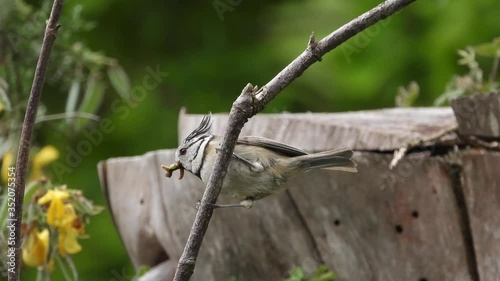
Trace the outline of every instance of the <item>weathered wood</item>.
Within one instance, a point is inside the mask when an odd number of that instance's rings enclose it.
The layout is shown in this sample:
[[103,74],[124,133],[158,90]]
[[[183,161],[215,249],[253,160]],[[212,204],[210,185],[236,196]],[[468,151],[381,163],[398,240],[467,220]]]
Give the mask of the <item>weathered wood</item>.
[[[349,147],[355,150],[390,151],[415,143],[433,141],[432,144],[454,144],[458,143],[453,131],[458,127],[451,108],[400,108],[353,112],[341,113],[327,113],[272,114],[258,115],[249,120],[242,131],[241,136],[250,135],[266,137],[290,144],[308,151],[317,151],[343,147]],[[200,122],[202,115],[190,114],[181,111],[179,118],[179,141],[185,138]],[[224,126],[227,122],[227,114],[213,114],[214,133],[218,135],[222,134]]]
[[[252,209],[216,210],[207,233],[192,280],[229,280],[233,276],[242,280],[281,280],[292,267],[300,266],[312,272],[322,261],[338,274],[338,281],[367,280],[398,281],[402,280],[485,281],[496,280],[499,275],[500,245],[496,233],[500,222],[494,212],[500,208],[498,189],[500,182],[494,168],[500,165],[500,156],[490,151],[455,151],[452,157],[435,155],[433,145],[449,147],[460,142],[453,131],[456,127],[451,109],[404,109],[332,114],[278,114],[259,116],[251,120],[243,130],[243,134],[269,137],[311,151],[325,150],[343,146],[352,146],[366,151],[355,153],[359,174],[328,171],[316,171],[297,176],[287,191],[256,202]],[[183,180],[164,178],[160,165],[174,162],[174,150],[162,150],[136,157],[113,159],[102,162],[99,167],[102,184],[118,229],[134,265],[157,265],[143,280],[171,280],[173,267],[180,256],[196,213],[194,205],[201,198],[204,184],[188,172]],[[405,156],[393,170],[388,169],[392,154],[388,152],[407,146],[431,146]],[[182,138],[197,127],[202,115],[181,115],[178,132]],[[228,116],[216,114],[214,126],[216,134],[221,132]],[[462,165],[463,186],[450,169],[454,165]],[[222,203],[235,201],[221,196]],[[477,270],[482,278],[477,280]]]
[[462,175],[462,182],[469,218],[478,270],[482,281],[495,281],[500,279],[500,217],[499,213],[500,207],[500,173],[498,173],[498,169],[500,162],[500,154],[480,150],[467,152],[461,157]]
[[452,185],[446,170],[446,163],[439,157],[428,158],[423,155],[410,155],[404,158],[394,170],[390,171],[388,167],[392,155],[364,153],[356,156],[359,173],[355,176],[340,172],[318,171],[299,177],[290,191],[309,228],[319,247],[321,254],[327,265],[337,273],[339,281],[358,280],[379,280],[390,281],[413,280],[445,280],[464,281],[472,279],[467,269],[466,252],[461,231],[459,214]]
[[500,92],[485,94],[479,94],[471,96],[466,96],[452,100],[451,104],[458,123],[458,130],[461,135],[472,135],[484,137],[500,137]]
[[151,212],[152,209],[157,209],[164,204],[158,200],[159,180],[160,175],[156,168],[156,153],[149,153],[139,157],[119,158],[101,161],[98,166],[102,189],[108,202],[108,206],[126,249],[133,264],[138,265],[154,265],[166,259],[166,255],[159,242],[157,234],[166,233],[169,229],[162,212]]

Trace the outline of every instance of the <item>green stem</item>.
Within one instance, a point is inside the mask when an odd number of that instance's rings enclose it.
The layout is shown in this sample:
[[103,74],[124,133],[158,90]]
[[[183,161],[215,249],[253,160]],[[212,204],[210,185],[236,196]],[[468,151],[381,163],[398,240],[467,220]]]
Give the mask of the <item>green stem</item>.
[[67,270],[63,260],[61,258],[57,253],[56,255],[55,253],[54,258],[58,264],[64,277],[64,280],[69,281],[77,281],[75,280],[74,280]]
[[37,274],[36,281],[43,281],[45,280],[44,276],[45,277],[44,271],[40,266],[37,270]]
[[67,112],[65,113],[55,114],[43,116],[36,119],[35,124],[36,124],[47,121],[51,121],[60,119],[71,118],[80,118],[89,119],[97,122],[101,119],[99,117],[93,114],[81,112]]
[[70,269],[72,273],[74,280],[77,281],[79,280],[78,276],[78,272],[74,263],[72,259],[69,255],[66,255],[64,258]]

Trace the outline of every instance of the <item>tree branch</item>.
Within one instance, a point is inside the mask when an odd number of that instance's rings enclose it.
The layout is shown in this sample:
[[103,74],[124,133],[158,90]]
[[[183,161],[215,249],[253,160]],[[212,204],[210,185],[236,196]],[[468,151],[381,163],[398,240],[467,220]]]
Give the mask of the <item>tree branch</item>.
[[376,7],[365,13],[343,26],[320,41],[316,42],[313,34],[310,39],[307,49],[286,67],[260,90],[250,84],[245,87],[240,95],[233,104],[229,116],[229,121],[225,131],[214,169],[208,183],[193,225],[175,274],[174,281],[188,281],[193,273],[197,257],[213,211],[212,204],[216,203],[228,165],[238,137],[246,121],[260,111],[282,90],[298,77],[316,61],[320,61],[322,56],[360,32],[381,20],[395,13],[416,0],[387,0]]
[[15,247],[15,267],[13,272],[9,271],[8,278],[9,281],[20,281],[21,249],[21,233],[22,215],[25,186],[25,182],[32,134],[39,102],[44,82],[46,72],[51,51],[59,26],[58,22],[62,10],[63,0],[54,0],[50,16],[47,22],[42,45],[34,76],[31,90],[24,121],[22,128],[16,164],[15,189],[15,201],[14,216],[15,230],[14,245],[9,245]]

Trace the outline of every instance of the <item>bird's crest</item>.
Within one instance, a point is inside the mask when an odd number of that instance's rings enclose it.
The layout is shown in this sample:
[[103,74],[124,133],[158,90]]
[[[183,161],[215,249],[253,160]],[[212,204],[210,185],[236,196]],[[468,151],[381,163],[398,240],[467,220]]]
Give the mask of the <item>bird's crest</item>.
[[210,114],[204,116],[198,127],[192,132],[184,139],[184,143],[187,143],[200,136],[202,136],[210,134],[212,127],[212,122],[211,113],[208,113]]

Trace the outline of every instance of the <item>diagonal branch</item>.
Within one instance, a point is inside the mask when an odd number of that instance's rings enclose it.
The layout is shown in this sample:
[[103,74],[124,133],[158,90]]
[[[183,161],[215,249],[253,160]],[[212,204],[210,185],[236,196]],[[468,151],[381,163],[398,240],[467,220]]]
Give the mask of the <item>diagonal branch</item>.
[[395,13],[416,0],[387,0],[376,7],[365,13],[343,26],[320,41],[316,42],[313,34],[310,39],[307,49],[294,60],[260,90],[250,84],[245,87],[240,95],[233,104],[229,116],[229,121],[225,131],[214,169],[210,178],[189,236],[175,274],[174,281],[188,281],[193,273],[197,257],[213,211],[212,204],[216,203],[228,165],[238,137],[246,121],[260,111],[282,90],[298,77],[316,61],[320,61],[322,56],[360,32],[381,20]]
[[45,32],[41,49],[35,72],[34,77],[21,134],[16,164],[15,189],[15,198],[14,218],[12,221],[15,225],[15,230],[14,245],[9,245],[15,249],[15,269],[9,270],[8,281],[20,281],[21,249],[21,232],[22,214],[25,186],[25,182],[32,134],[39,102],[44,82],[46,72],[51,51],[59,26],[58,21],[62,10],[63,0],[54,0],[52,10],[49,18],[47,22]]

